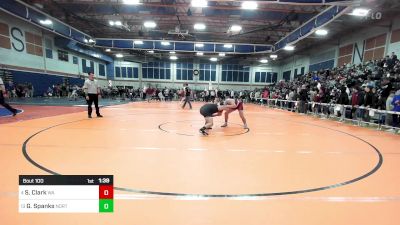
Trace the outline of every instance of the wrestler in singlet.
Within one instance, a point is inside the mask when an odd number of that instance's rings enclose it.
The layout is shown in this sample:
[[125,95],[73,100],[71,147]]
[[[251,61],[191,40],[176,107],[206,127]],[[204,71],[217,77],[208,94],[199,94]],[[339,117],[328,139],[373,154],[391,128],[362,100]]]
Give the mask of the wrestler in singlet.
[[244,117],[243,109],[244,111],[243,101],[235,98],[236,99],[229,99],[225,100],[225,103],[228,105],[235,105],[236,107],[229,111],[226,111],[225,114],[225,123],[220,127],[227,127],[228,125],[228,120],[229,116],[228,115],[232,112],[236,110],[238,110],[240,118],[241,118],[243,122],[243,126],[246,130],[248,128],[245,116]]
[[200,109],[200,114],[205,117],[213,117],[213,114],[219,112],[220,110],[218,109],[218,105],[216,104],[207,104],[203,105]]

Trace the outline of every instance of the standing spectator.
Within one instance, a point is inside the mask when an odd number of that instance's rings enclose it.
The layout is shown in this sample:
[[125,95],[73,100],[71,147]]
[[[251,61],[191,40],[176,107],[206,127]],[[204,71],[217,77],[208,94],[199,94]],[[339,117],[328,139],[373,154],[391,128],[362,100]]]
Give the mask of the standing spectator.
[[355,114],[359,105],[359,92],[358,88],[354,87],[353,90],[353,92],[351,97],[352,113],[352,117],[350,118],[353,118],[353,114]]
[[[364,90],[360,90],[358,93],[358,107],[363,106],[365,106],[365,98],[366,94],[365,91],[366,87]],[[365,110],[366,109],[358,108],[356,114],[357,112],[357,118],[363,119],[364,118]]]
[[13,116],[16,116],[17,112],[18,111],[5,102],[5,100],[6,90],[2,79],[0,77],[0,105],[1,105],[11,112],[12,112]]
[[[341,92],[338,100],[337,103],[341,105],[348,105],[349,103],[349,99],[348,95],[346,91],[346,87],[343,86],[341,89]],[[346,108],[345,106],[341,106],[340,109],[340,114],[341,120],[343,120],[345,116],[346,112]]]
[[29,82],[28,87],[29,93],[29,97],[34,97],[34,87],[31,82],[30,84]]
[[216,96],[215,90],[210,90],[210,100],[213,104],[214,103]]
[[[392,101],[393,101],[395,95],[395,91],[393,90],[392,90],[389,95],[386,101],[386,110],[389,111],[393,111],[394,107],[394,105],[392,105]],[[392,114],[389,114],[385,115],[385,124],[390,126],[391,125],[393,124],[393,118]]]
[[6,85],[6,90],[9,94],[8,93],[9,98],[11,98],[15,97],[15,87],[14,83],[10,80],[8,83],[7,87]]
[[265,89],[262,94],[262,101],[261,99],[262,104],[267,104],[267,103],[269,96],[269,90],[267,89]]
[[71,88],[72,90],[72,92],[70,96],[70,100],[74,99],[76,101],[78,96],[77,91],[78,91],[78,87],[79,86],[75,85]]
[[[393,111],[398,112],[400,112],[400,89],[398,90],[397,90],[394,96],[392,102],[393,107],[394,105]],[[393,115],[393,126],[395,127],[399,127],[399,115]]]
[[302,85],[302,87],[299,93],[299,104],[298,102],[299,106],[299,112],[302,113],[307,113],[307,107],[308,93],[306,85]]
[[288,95],[287,101],[288,100],[289,100],[288,107],[290,110],[291,112],[294,107],[294,102],[293,102],[295,99],[295,90],[293,89],[291,89]]
[[[392,90],[392,84],[389,79],[385,78],[384,78],[381,84],[382,92],[381,91],[381,96],[383,104],[385,104],[386,100],[390,94]],[[386,109],[386,107],[382,107],[382,109]]]
[[158,96],[160,100],[161,101],[165,101],[165,98],[162,91],[161,90],[158,94]]
[[146,99],[147,91],[147,87],[144,87],[142,93],[142,99],[145,100]]

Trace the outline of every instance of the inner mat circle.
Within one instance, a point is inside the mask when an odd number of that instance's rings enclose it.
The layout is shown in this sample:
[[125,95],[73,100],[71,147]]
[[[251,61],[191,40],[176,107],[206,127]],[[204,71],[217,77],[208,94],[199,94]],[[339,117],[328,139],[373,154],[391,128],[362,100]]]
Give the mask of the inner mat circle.
[[[52,174],[113,174],[116,181],[115,185],[117,190],[160,195],[201,195],[211,197],[223,197],[249,195],[260,196],[292,194],[330,189],[353,183],[369,176],[378,170],[382,163],[382,157],[378,150],[369,143],[351,134],[329,128],[306,123],[308,119],[288,120],[285,116],[274,113],[272,117],[268,117],[268,113],[255,113],[251,115],[252,132],[247,135],[205,138],[200,135],[192,136],[173,135],[160,131],[157,127],[167,118],[171,120],[180,118],[190,121],[197,121],[193,114],[178,112],[161,114],[162,108],[155,115],[154,110],[141,114],[139,120],[138,115],[122,112],[115,116],[89,120],[79,120],[46,128],[33,135],[24,142],[23,151],[26,158],[36,166]],[[238,123],[240,119],[232,117],[233,123]],[[146,111],[145,107],[140,111]]]

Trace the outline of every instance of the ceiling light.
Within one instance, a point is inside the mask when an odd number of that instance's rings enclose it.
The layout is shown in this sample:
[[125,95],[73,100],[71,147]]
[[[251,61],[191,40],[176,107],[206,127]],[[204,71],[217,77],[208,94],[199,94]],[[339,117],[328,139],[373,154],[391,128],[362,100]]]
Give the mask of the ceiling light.
[[202,23],[198,23],[194,24],[194,29],[197,30],[204,30],[206,27],[206,25]]
[[204,47],[204,44],[202,43],[197,43],[196,42],[195,47],[201,48]]
[[143,44],[143,41],[139,40],[135,40],[134,43],[135,44],[139,45]]
[[129,5],[136,5],[141,4],[140,1],[141,0],[123,0],[123,3]]
[[224,44],[223,47],[226,48],[232,48],[234,46],[231,44]]
[[191,2],[191,6],[194,7],[207,7],[208,3],[206,0],[192,0]]
[[211,60],[209,61],[213,61],[214,62],[218,60],[216,57],[213,57],[209,59]]
[[201,56],[205,55],[202,53],[204,52],[197,52],[196,55]]
[[177,60],[179,58],[176,56],[170,56],[170,59],[173,60]]
[[242,9],[249,10],[253,10],[257,9],[258,5],[257,2],[253,1],[244,1],[243,3],[242,1],[241,7]]
[[291,51],[293,51],[295,47],[290,45],[288,45],[284,47],[284,50]]
[[115,24],[115,22],[110,20],[109,23],[109,25],[114,26]]
[[177,52],[173,51],[168,52],[171,54],[175,54]]
[[150,50],[146,52],[153,54],[155,52],[152,50]]
[[166,46],[170,45],[170,42],[166,41],[162,41],[161,44],[162,45]]
[[315,34],[321,36],[326,36],[328,33],[328,31],[324,29],[319,29],[315,31]]
[[85,43],[88,43],[88,40],[85,38],[83,39]]
[[261,59],[260,62],[263,63],[268,63],[268,60],[266,59]]
[[120,21],[116,21],[113,23],[117,26],[122,26],[122,22]]
[[109,52],[111,51],[111,49],[107,49],[104,51]]
[[88,41],[89,43],[93,43],[96,42],[92,39],[89,39]]
[[371,9],[360,8],[356,8],[354,9],[353,9],[352,13],[349,14],[351,15],[358,16],[362,17],[367,16],[370,10]]
[[269,58],[276,59],[278,56],[274,54],[273,54],[269,56],[271,57]]
[[144,27],[149,28],[154,28],[158,25],[153,21],[145,21],[144,23]]
[[123,55],[119,53],[115,55],[117,58],[122,58],[123,56]]
[[219,53],[219,56],[223,57],[224,55],[225,57],[225,53]]
[[44,20],[39,20],[40,23],[44,25],[51,25],[52,23],[52,21],[48,19]]
[[238,32],[242,30],[242,27],[239,25],[232,25],[230,29],[230,31],[234,32]]

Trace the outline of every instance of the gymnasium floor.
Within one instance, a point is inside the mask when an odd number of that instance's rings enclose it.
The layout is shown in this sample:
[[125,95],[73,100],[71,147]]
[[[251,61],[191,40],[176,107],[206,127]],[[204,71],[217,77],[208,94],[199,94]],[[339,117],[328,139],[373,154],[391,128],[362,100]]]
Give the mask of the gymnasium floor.
[[[0,212],[1,224],[122,224],[153,225],[205,225],[209,224],[250,225],[254,224],[289,225],[378,225],[400,224],[400,136],[391,134],[250,104],[245,105],[245,113],[250,129],[243,129],[237,111],[231,114],[229,128],[220,128],[224,117],[215,117],[215,124],[208,137],[201,136],[198,132],[204,121],[199,113],[200,103],[195,103],[193,110],[179,108],[178,103],[138,103],[102,107],[103,118],[88,119],[84,110],[39,118],[16,119],[0,125],[0,165],[1,171]],[[114,214],[18,214],[18,174],[49,174],[114,174],[115,195]],[[40,109],[33,108],[22,113],[28,115]]]

